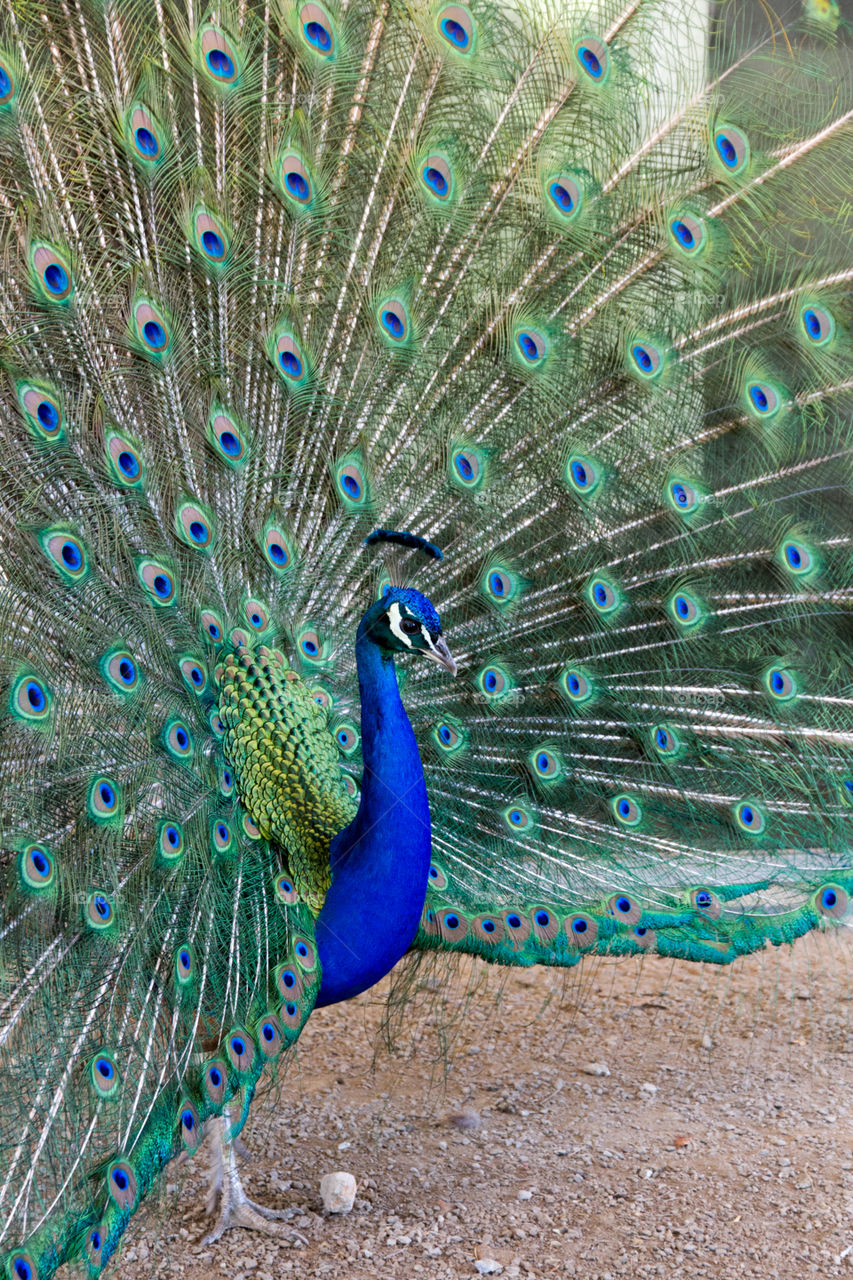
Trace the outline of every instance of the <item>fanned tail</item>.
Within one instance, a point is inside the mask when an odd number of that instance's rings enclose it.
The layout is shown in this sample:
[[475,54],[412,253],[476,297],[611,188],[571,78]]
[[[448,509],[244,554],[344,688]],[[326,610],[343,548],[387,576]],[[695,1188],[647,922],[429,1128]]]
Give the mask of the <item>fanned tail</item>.
[[411,530],[444,549],[427,585],[462,668],[452,687],[424,667],[406,670],[404,696],[426,762],[436,853],[419,945],[457,948],[513,963],[572,963],[586,951],[647,951],[716,961],[820,927],[845,913],[852,886],[853,724],[850,683],[850,151],[853,104],[848,34],[829,12],[751,26],[741,5],[635,4],[595,4],[583,17],[456,4],[221,5],[212,13],[132,3],[5,4],[0,35],[2,289],[2,744],[6,914],[2,932],[2,1246],[17,1280],[40,1280],[79,1256],[97,1274],[165,1162],[241,1089],[246,1106],[262,1067],[296,1038],[319,987],[306,894],[234,794],[219,703],[225,657],[239,649],[301,675],[336,735],[341,763],[321,770],[336,815],[358,795],[359,755],[352,639],[356,621],[385,578],[361,542],[374,527]]

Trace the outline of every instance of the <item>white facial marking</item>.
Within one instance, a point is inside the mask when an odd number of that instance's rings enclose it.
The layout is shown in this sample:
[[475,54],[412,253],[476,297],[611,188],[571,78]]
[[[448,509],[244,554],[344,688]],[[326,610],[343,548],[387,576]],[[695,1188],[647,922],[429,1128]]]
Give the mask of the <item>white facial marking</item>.
[[389,624],[394,635],[409,648],[413,647],[411,637],[405,634],[400,625],[402,616],[400,606],[398,602],[393,602],[388,611]]

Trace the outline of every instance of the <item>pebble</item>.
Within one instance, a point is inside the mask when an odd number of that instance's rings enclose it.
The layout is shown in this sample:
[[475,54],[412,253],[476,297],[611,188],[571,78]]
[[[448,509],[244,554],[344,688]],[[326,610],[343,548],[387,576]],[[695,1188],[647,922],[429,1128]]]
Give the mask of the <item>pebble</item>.
[[503,1270],[502,1265],[494,1259],[488,1258],[476,1259],[475,1266],[477,1272],[481,1275],[495,1275],[500,1274]]
[[658,1086],[651,1082],[646,1081],[640,1087],[640,1092],[644,1093],[651,1097],[655,1095],[658,1091]]
[[357,1190],[357,1184],[353,1175],[344,1171],[339,1171],[325,1175],[320,1181],[320,1192],[324,1208],[327,1213],[340,1214],[349,1213],[353,1207]]
[[520,1190],[517,1195],[517,1199],[520,1201],[527,1201],[531,1200],[533,1195],[532,1191],[528,1190]]
[[580,1070],[585,1074],[597,1077],[606,1077],[611,1075],[610,1070],[606,1064],[599,1062],[594,1062],[581,1066]]
[[472,1108],[464,1108],[457,1112],[451,1113],[447,1116],[447,1123],[453,1127],[462,1130],[474,1131],[481,1127],[482,1121],[478,1112]]

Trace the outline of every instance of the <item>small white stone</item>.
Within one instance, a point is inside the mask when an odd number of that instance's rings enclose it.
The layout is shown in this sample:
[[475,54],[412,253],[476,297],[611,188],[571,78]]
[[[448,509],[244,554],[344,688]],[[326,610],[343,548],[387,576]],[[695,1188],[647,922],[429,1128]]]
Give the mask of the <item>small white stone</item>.
[[580,1068],[583,1073],[593,1076],[600,1077],[610,1076],[610,1071],[607,1065],[603,1063],[596,1062],[584,1065]]
[[654,1096],[658,1091],[658,1086],[651,1082],[644,1082],[640,1087],[640,1091],[650,1096]]
[[528,1190],[520,1190],[517,1195],[517,1199],[520,1201],[527,1201],[531,1200],[533,1195],[532,1191]]
[[338,1171],[324,1175],[320,1183],[320,1191],[325,1211],[329,1213],[349,1213],[353,1207],[357,1190],[357,1183],[352,1174],[344,1171]]
[[481,1275],[496,1275],[501,1273],[503,1269],[502,1265],[494,1259],[488,1258],[476,1260],[475,1265],[477,1272]]

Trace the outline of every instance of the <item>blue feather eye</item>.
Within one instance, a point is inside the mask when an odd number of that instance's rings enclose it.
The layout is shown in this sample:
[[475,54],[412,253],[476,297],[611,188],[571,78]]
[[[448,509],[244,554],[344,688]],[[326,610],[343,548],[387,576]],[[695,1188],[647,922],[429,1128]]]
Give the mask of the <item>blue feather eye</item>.
[[835,334],[835,320],[829,311],[822,307],[816,306],[806,306],[801,312],[801,323],[803,331],[809,342],[819,346],[829,343]]
[[57,251],[51,246],[43,242],[37,242],[31,249],[30,258],[31,268],[40,293],[45,300],[52,302],[67,302],[72,292],[73,284],[70,268]]
[[316,966],[317,957],[314,946],[306,939],[301,938],[296,940],[294,947],[294,953],[298,963],[303,970],[308,971],[313,971]]
[[510,687],[510,681],[505,671],[500,666],[489,666],[482,670],[478,677],[478,684],[483,694],[490,698],[498,698],[505,694]]
[[301,35],[307,46],[315,53],[326,59],[332,58],[336,52],[336,33],[331,17],[321,5],[314,3],[304,4],[299,13],[299,20]]
[[678,249],[688,256],[695,256],[704,248],[707,242],[707,231],[703,220],[689,213],[683,213],[672,218],[669,223],[669,231],[673,242]]
[[815,896],[815,905],[819,913],[823,916],[831,918],[841,918],[846,915],[849,903],[849,894],[839,885],[831,884],[820,888]]
[[533,328],[524,327],[517,330],[515,334],[515,343],[524,363],[529,366],[537,365],[543,361],[548,351],[548,343],[544,334]]
[[359,506],[367,502],[368,494],[364,473],[360,465],[354,460],[350,460],[339,466],[336,472],[336,478],[339,491],[348,506]]
[[345,755],[351,755],[358,749],[359,743],[359,735],[354,725],[348,723],[344,723],[339,725],[335,732],[335,737],[339,747],[343,751]]
[[112,1055],[102,1052],[95,1057],[90,1064],[90,1079],[96,1093],[101,1097],[112,1097],[117,1091],[121,1082],[119,1073]]
[[306,354],[298,338],[288,327],[278,326],[271,335],[269,350],[272,359],[278,371],[285,379],[287,384],[296,387],[304,385],[309,380],[310,370]]
[[100,776],[94,779],[89,788],[87,804],[90,817],[99,822],[109,822],[121,818],[120,788],[112,779]]
[[562,763],[555,753],[542,747],[529,757],[538,778],[548,781],[555,781],[560,775],[562,771]]
[[19,857],[19,873],[26,888],[38,891],[42,891],[49,888],[54,883],[55,875],[55,866],[53,857],[47,848],[41,844],[30,844],[23,849]]
[[681,741],[674,728],[665,724],[661,724],[654,727],[651,731],[651,738],[654,749],[659,756],[669,758],[674,757],[680,753],[681,747]]
[[433,197],[444,203],[450,199],[453,191],[453,172],[447,159],[442,154],[430,154],[421,164],[419,169],[421,181],[429,196]]
[[18,402],[25,419],[31,431],[37,438],[51,443],[60,440],[64,434],[64,418],[59,395],[51,389],[24,381],[16,386]]
[[203,1077],[205,1091],[212,1104],[216,1107],[220,1106],[223,1100],[227,1085],[227,1072],[224,1062],[218,1060],[208,1064]]
[[439,746],[447,752],[451,752],[463,744],[463,737],[457,727],[445,721],[438,724],[435,729],[433,735]]
[[690,901],[695,910],[712,919],[718,919],[722,913],[722,905],[716,894],[705,888],[699,888],[692,891],[690,895]]
[[138,299],[132,310],[132,329],[143,353],[160,361],[170,353],[171,345],[171,331],[164,314],[147,298]]
[[686,592],[678,592],[670,599],[667,606],[669,614],[678,626],[686,630],[697,628],[705,619],[704,609],[700,601],[692,595]]
[[800,540],[788,539],[782,544],[780,558],[784,568],[790,573],[798,577],[807,577],[818,568],[819,564],[816,553],[806,544]]
[[215,404],[211,412],[208,425],[208,438],[221,459],[233,467],[238,467],[245,461],[247,454],[247,446],[243,430],[232,415],[220,406]]
[[212,518],[200,505],[192,501],[182,501],[178,506],[176,517],[176,528],[185,543],[194,549],[206,551],[212,547],[214,540],[214,530]]
[[399,298],[392,297],[381,303],[377,311],[377,315],[382,333],[396,345],[404,344],[409,336],[410,325],[408,311],[403,301]]
[[182,857],[184,852],[184,840],[182,828],[177,822],[167,820],[160,823],[158,830],[158,852],[161,858],[168,862],[173,862]]
[[622,602],[621,594],[613,583],[603,576],[597,575],[589,581],[586,590],[586,598],[599,615],[608,616],[614,613],[620,606]]
[[140,487],[143,481],[143,467],[141,453],[137,445],[126,436],[114,430],[106,432],[106,448],[107,458],[115,481],[121,485],[131,487]]
[[746,136],[741,130],[734,127],[721,125],[716,128],[713,135],[714,152],[726,172],[733,174],[741,174],[748,164],[750,153],[749,145]]
[[243,606],[243,614],[251,630],[256,633],[261,633],[267,630],[270,622],[269,611],[263,603],[256,599],[248,599]]
[[46,722],[49,718],[52,706],[52,695],[44,680],[33,674],[26,674],[19,677],[13,684],[10,695],[9,706],[13,715],[33,725]]
[[96,890],[87,899],[84,910],[84,918],[89,926],[97,930],[103,930],[109,927],[114,923],[115,913],[112,903],[106,894]]
[[125,116],[125,136],[129,151],[134,160],[144,168],[155,166],[163,157],[165,135],[159,123],[146,106],[136,103]]
[[569,942],[574,945],[583,948],[592,946],[597,939],[598,929],[597,922],[592,917],[582,914],[577,914],[565,920],[563,927]]
[[630,363],[633,371],[646,380],[654,380],[660,375],[664,367],[665,362],[663,353],[657,345],[649,341],[638,341],[632,343],[630,347]]
[[558,216],[560,221],[566,223],[573,221],[581,211],[583,200],[583,190],[576,178],[568,174],[560,173],[547,181],[548,206],[550,211]]
[[290,905],[298,900],[298,893],[292,880],[287,875],[277,874],[274,878],[274,889],[276,896],[280,902],[286,905]]
[[76,582],[82,580],[88,572],[88,559],[82,543],[77,537],[70,533],[55,529],[43,531],[39,536],[39,541],[44,552],[63,578],[68,582]]
[[615,894],[609,900],[607,906],[608,912],[624,924],[632,925],[641,918],[643,908],[626,894]]
[[737,825],[743,831],[751,835],[759,835],[765,830],[767,819],[764,810],[754,802],[744,801],[734,806],[734,814]]
[[589,79],[596,84],[603,84],[609,75],[609,52],[606,44],[597,37],[589,36],[579,41],[575,46],[575,54],[578,64]]
[[228,823],[222,819],[213,822],[211,829],[211,847],[214,854],[221,854],[229,852],[233,844],[234,838],[230,827]]
[[204,636],[215,644],[221,643],[224,637],[224,625],[222,619],[216,613],[211,610],[204,610],[201,615],[201,622],[202,632]]
[[241,1029],[233,1032],[229,1035],[227,1045],[227,1053],[232,1066],[238,1071],[245,1072],[251,1069],[254,1058],[255,1050],[254,1042]]
[[191,1153],[197,1149],[202,1137],[201,1127],[198,1112],[193,1104],[185,1100],[181,1105],[179,1112],[179,1121],[181,1128],[181,1137],[184,1147]]
[[774,699],[780,702],[787,702],[796,698],[800,692],[799,683],[794,673],[785,668],[774,666],[764,673],[764,684],[767,691]]
[[139,687],[140,679],[138,667],[132,656],[127,650],[121,649],[110,650],[101,660],[100,668],[105,678],[115,692],[124,695],[132,693]]
[[453,466],[457,477],[466,487],[473,488],[477,486],[481,478],[481,470],[480,461],[476,453],[472,450],[459,450],[452,455]]
[[205,262],[215,268],[225,264],[230,246],[230,239],[222,222],[206,207],[200,206],[194,210],[192,218],[192,240],[197,251]]
[[639,825],[643,816],[641,805],[636,799],[628,795],[622,794],[614,798],[611,802],[611,809],[616,819],[621,825],[631,827]]
[[188,688],[197,695],[205,692],[208,680],[206,671],[201,663],[197,659],[190,657],[184,657],[179,660],[179,669]]
[[239,77],[240,65],[236,49],[220,29],[212,25],[208,25],[202,30],[200,43],[202,58],[202,66],[213,82],[221,87],[226,88],[235,83]]
[[[14,99],[16,92],[15,83],[15,79],[8,65],[4,60],[0,65],[0,108],[8,108]],[[24,1277],[23,1280],[29,1280],[29,1277]]]
[[688,515],[696,511],[701,501],[699,492],[691,483],[686,480],[674,477],[668,484],[666,492],[667,501],[674,510],[682,515]]
[[287,152],[282,159],[279,168],[282,193],[288,202],[300,208],[305,208],[312,204],[314,196],[314,186],[309,169],[304,159],[297,152]]
[[573,704],[581,705],[591,700],[595,693],[595,686],[587,673],[577,668],[570,668],[563,673],[561,680],[561,685],[563,690]]
[[284,1047],[283,1031],[278,1019],[273,1014],[268,1014],[260,1023],[258,1031],[258,1043],[263,1056],[269,1059],[277,1056]]
[[598,465],[590,458],[580,455],[573,455],[569,460],[566,470],[566,477],[573,491],[585,497],[589,496],[597,490],[602,478],[602,473]]
[[325,656],[323,642],[318,632],[312,628],[300,633],[298,640],[298,644],[301,655],[310,661],[321,661]]
[[177,761],[186,761],[191,757],[193,750],[193,739],[188,727],[180,720],[170,719],[166,724],[162,732],[163,745],[170,756]]
[[[38,1274],[32,1257],[26,1253],[18,1251],[11,1255],[8,1261],[9,1275],[16,1280],[38,1280]],[[0,88],[2,88],[2,81],[0,81]]]
[[439,12],[436,20],[439,33],[450,48],[459,53],[469,54],[472,50],[475,38],[475,28],[472,16],[466,7],[456,4],[443,7]]
[[509,570],[501,566],[494,566],[486,572],[483,582],[485,593],[490,600],[500,605],[508,604],[515,599],[519,592],[519,583],[516,575]]
[[275,525],[270,525],[265,529],[263,544],[264,553],[268,562],[275,572],[281,572],[290,566],[292,559],[292,555],[289,542],[283,531]]
[[757,416],[767,418],[771,417],[777,412],[781,405],[781,398],[779,392],[770,383],[762,381],[750,381],[746,387],[747,406]]
[[532,819],[527,810],[519,806],[511,806],[504,811],[503,816],[508,826],[514,831],[523,831],[528,829],[532,823]]

